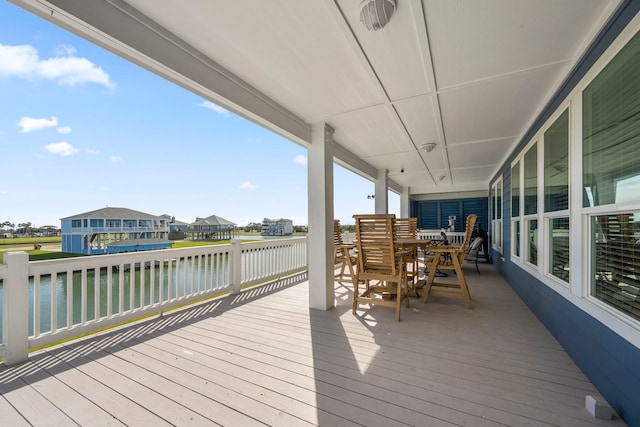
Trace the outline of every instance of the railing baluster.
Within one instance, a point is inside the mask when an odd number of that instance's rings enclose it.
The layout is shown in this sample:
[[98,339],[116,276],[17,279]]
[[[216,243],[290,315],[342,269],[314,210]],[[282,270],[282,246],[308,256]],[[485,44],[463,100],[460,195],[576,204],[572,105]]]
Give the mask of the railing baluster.
[[131,262],[129,265],[128,278],[129,276],[129,310],[134,312],[135,308],[135,287],[136,279],[135,281],[136,273],[136,268],[135,263]]
[[139,308],[143,309],[146,305],[146,269],[146,262],[141,262],[140,265],[140,271],[139,269],[140,277],[140,283],[139,304],[140,304]]
[[113,314],[112,299],[113,301],[113,267],[108,265],[107,270],[107,310],[106,317],[111,318]]
[[[32,262],[25,260],[26,270],[18,267],[19,263],[14,264],[17,273],[2,272],[3,278],[15,276],[14,282],[23,281],[32,288],[32,300],[27,299],[20,310],[28,323],[31,319],[34,325],[32,329],[21,335],[31,342],[30,346],[38,346],[86,333],[143,315],[175,306],[227,289],[236,292],[244,286],[277,277],[303,267],[306,262],[306,239],[290,239],[276,242],[270,241],[243,243],[203,248],[188,248],[148,253],[144,252]],[[44,306],[42,299],[50,276],[50,298],[45,297]],[[44,310],[50,310],[51,331],[46,331],[48,314]],[[30,319],[27,310],[32,302],[34,311]],[[102,286],[106,286],[105,296],[102,295]],[[60,300],[62,295],[66,295],[66,299]],[[29,284],[29,276],[34,277]],[[93,273],[93,284],[90,278]]]
[[159,266],[159,276],[158,291],[159,295],[158,296],[158,301],[161,305],[164,301],[164,282],[165,284],[164,275],[165,268],[164,270],[165,261],[161,259]]
[[121,314],[124,310],[124,268],[125,264],[121,263],[119,266],[118,273],[118,284],[119,288],[118,297],[118,309],[117,314]]

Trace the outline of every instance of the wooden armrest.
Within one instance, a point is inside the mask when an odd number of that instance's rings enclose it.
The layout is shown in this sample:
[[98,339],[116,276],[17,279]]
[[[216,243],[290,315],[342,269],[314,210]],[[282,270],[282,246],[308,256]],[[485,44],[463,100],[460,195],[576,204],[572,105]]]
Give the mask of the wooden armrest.
[[428,250],[430,252],[462,252],[464,251],[461,247],[457,246],[436,246],[432,247],[429,247]]
[[355,247],[355,245],[347,243],[342,243],[344,244],[336,244],[335,246],[339,248],[346,249],[351,249]]

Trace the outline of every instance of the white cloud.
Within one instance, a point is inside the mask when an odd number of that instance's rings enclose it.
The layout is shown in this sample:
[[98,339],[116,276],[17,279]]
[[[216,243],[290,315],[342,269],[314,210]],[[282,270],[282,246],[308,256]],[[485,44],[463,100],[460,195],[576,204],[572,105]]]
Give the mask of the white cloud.
[[294,163],[302,165],[307,165],[307,157],[303,155],[298,155],[293,159]]
[[215,112],[226,117],[230,117],[230,112],[227,110],[209,101],[203,101],[202,103],[198,104],[198,106],[210,109]]
[[113,162],[120,162],[124,159],[120,156],[111,156],[110,159]]
[[71,132],[71,127],[69,126],[62,126],[57,129],[57,132],[61,134],[67,134]]
[[58,124],[57,118],[52,116],[50,119],[40,118],[22,117],[16,125],[21,128],[21,133],[27,133],[33,131],[57,126]]
[[47,144],[44,148],[45,150],[52,154],[56,154],[62,156],[69,156],[74,154],[79,151],[79,150],[67,142],[63,142]]
[[257,186],[249,181],[245,181],[245,182],[241,184],[239,188],[245,190],[253,190],[258,187]]
[[76,54],[77,50],[72,45],[68,45],[64,44],[62,45],[58,45],[55,50],[56,55],[61,56],[72,56]]
[[83,150],[88,154],[92,155],[96,155],[100,153],[100,150],[88,149]]
[[60,85],[72,86],[87,83],[98,83],[110,88],[115,86],[106,72],[87,59],[74,56],[76,52],[72,46],[61,46],[56,50],[59,56],[47,59],[40,59],[37,49],[29,45],[20,45],[12,46],[0,44],[0,77],[17,77],[29,79],[42,78],[56,81]]

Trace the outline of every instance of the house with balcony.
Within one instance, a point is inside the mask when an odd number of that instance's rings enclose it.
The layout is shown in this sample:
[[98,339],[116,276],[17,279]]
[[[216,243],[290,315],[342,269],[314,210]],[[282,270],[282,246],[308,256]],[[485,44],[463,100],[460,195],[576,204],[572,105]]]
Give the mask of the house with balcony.
[[183,240],[186,236],[186,232],[188,228],[188,223],[182,221],[176,220],[175,216],[170,215],[164,214],[160,216],[165,219],[168,223],[169,229],[169,240]]
[[292,220],[283,218],[273,219],[264,218],[262,224],[261,235],[266,236],[284,236],[293,234],[293,224]]
[[[233,423],[340,425],[640,425],[640,235],[640,23],[640,0],[519,0],[467,1],[409,0],[238,2],[169,1],[11,0],[16,4],[307,149],[309,233],[305,252],[286,253],[285,260],[308,260],[305,277],[242,292],[237,278],[233,295],[210,305],[87,345],[79,344],[27,365],[46,377],[39,367],[64,359],[58,381],[68,394],[84,383],[76,378],[98,371],[91,388],[136,407],[137,424],[159,421],[177,424],[191,416]],[[332,245],[335,164],[371,181],[375,189],[374,213],[388,213],[388,192],[400,194],[400,215],[418,217],[422,228],[442,227],[452,215],[458,228],[473,202],[486,206],[484,225],[489,235],[492,262],[478,279],[469,278],[474,310],[466,310],[444,299],[412,304],[402,321],[395,324],[384,307],[373,307],[360,317],[349,313],[349,288],[334,283]],[[254,243],[248,251],[232,244],[216,253],[181,252],[185,264],[166,263],[199,291],[204,276],[214,283],[213,262],[240,256],[221,277],[251,276],[245,269],[276,263],[277,255],[262,263],[240,258],[268,248]],[[84,413],[59,414],[52,402],[58,394],[34,395],[40,377],[21,377],[20,367],[5,371],[16,378],[2,398],[17,396],[9,407],[16,420],[37,419],[39,414],[18,403],[37,398],[65,422]],[[45,340],[37,334],[5,348],[14,363],[25,360],[28,348]],[[615,420],[592,418],[584,404],[595,396],[615,410]],[[45,265],[27,263],[23,258],[19,267],[0,270],[6,285]],[[100,408],[106,420],[117,410],[85,401],[84,408]],[[185,288],[177,285],[166,290],[179,303]],[[197,261],[207,268],[202,275],[187,275]],[[17,316],[27,312],[28,296],[23,295]],[[86,316],[76,330],[90,329]],[[124,317],[155,309],[154,304]],[[18,335],[28,335],[24,320]]]
[[239,232],[236,227],[236,224],[221,217],[214,215],[204,218],[197,218],[193,223],[189,224],[185,233],[187,238],[191,240],[228,240],[238,236]]
[[172,242],[168,240],[169,228],[168,223],[165,218],[125,208],[108,207],[71,216],[61,219],[62,251],[88,255],[118,253],[171,248]]

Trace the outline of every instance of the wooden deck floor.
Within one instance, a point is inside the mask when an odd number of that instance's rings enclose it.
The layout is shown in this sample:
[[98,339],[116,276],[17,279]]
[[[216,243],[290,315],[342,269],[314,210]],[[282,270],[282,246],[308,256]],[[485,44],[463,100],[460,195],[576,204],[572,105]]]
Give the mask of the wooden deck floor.
[[259,287],[157,319],[34,354],[27,363],[9,368],[0,365],[0,426],[41,425],[115,425],[148,426],[171,425],[289,426],[306,425],[337,426],[451,425],[482,426],[552,425],[556,426],[625,425],[620,419],[605,421],[593,419],[584,407],[585,395],[599,393],[490,265],[482,265],[480,276],[470,264],[465,267],[475,308],[467,311],[462,300],[435,296],[425,304],[414,298],[409,309],[403,309],[401,322],[395,322],[393,309],[378,306],[351,314],[351,286],[336,285],[337,307],[328,311],[308,310],[308,285],[305,274]]

